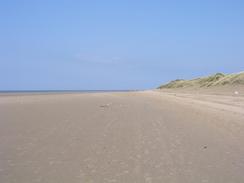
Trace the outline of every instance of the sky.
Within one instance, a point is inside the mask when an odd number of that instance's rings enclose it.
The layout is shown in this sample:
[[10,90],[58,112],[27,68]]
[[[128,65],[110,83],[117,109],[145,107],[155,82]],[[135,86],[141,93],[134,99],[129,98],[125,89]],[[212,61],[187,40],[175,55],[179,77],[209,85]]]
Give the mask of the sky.
[[119,1],[111,0],[20,0],[0,0],[0,90],[97,90],[148,89],[154,88],[165,82],[176,79],[188,79],[220,72],[229,73],[244,71],[244,0],[206,0],[202,1],[190,0],[123,0]]

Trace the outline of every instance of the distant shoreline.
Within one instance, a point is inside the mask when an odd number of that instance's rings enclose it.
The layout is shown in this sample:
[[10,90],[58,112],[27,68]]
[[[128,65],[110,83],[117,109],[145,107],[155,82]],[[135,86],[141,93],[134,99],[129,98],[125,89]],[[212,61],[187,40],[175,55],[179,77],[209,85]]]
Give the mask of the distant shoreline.
[[39,94],[72,94],[77,93],[75,94],[82,93],[101,93],[118,92],[127,92],[140,91],[138,90],[0,90],[0,95],[20,95]]

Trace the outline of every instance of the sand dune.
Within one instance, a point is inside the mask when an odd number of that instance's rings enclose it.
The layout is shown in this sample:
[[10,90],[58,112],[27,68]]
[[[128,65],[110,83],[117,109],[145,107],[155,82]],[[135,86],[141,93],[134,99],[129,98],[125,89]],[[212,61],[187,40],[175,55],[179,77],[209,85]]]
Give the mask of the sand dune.
[[206,77],[199,78],[191,80],[187,80],[179,79],[172,81],[167,84],[163,85],[160,86],[159,89],[168,88],[203,88],[225,86],[235,86],[240,85],[244,86],[244,72],[239,72],[241,73],[227,74],[227,75],[220,73],[218,73],[214,75]]
[[0,96],[0,182],[22,183],[31,182],[59,183],[64,182],[74,183],[83,182],[98,183],[117,182],[160,183],[164,182],[177,183],[216,182],[223,183],[242,183],[244,179],[244,148],[243,144],[244,138],[244,96],[222,93],[221,95],[217,94],[187,92],[183,93],[167,90],[158,90],[156,91],[113,93],[71,94],[31,95]]

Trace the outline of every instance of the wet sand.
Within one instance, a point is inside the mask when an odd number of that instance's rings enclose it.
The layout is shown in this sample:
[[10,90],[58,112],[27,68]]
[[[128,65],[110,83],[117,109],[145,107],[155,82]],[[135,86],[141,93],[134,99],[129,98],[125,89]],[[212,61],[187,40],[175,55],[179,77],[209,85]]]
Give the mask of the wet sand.
[[160,91],[146,91],[142,92],[74,94],[22,95],[9,96],[5,95],[0,96],[0,182],[13,183],[41,182],[50,183],[93,183],[113,183],[117,182],[122,183],[160,183],[164,182],[175,183],[198,183],[202,182],[221,183],[244,183],[244,177],[244,99],[243,95],[223,95],[196,93],[188,93]]

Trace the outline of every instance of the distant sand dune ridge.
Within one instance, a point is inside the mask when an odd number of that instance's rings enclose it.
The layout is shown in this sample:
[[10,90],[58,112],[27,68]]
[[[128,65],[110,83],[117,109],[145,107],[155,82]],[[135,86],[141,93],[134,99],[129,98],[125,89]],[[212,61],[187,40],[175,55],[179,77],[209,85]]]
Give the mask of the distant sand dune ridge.
[[169,88],[193,88],[191,87],[198,88],[207,88],[215,86],[224,86],[243,85],[244,87],[244,72],[240,72],[240,73],[229,74],[225,74],[219,73],[206,77],[199,78],[195,79],[189,80],[178,79],[170,82],[167,84],[159,86],[158,89]]

